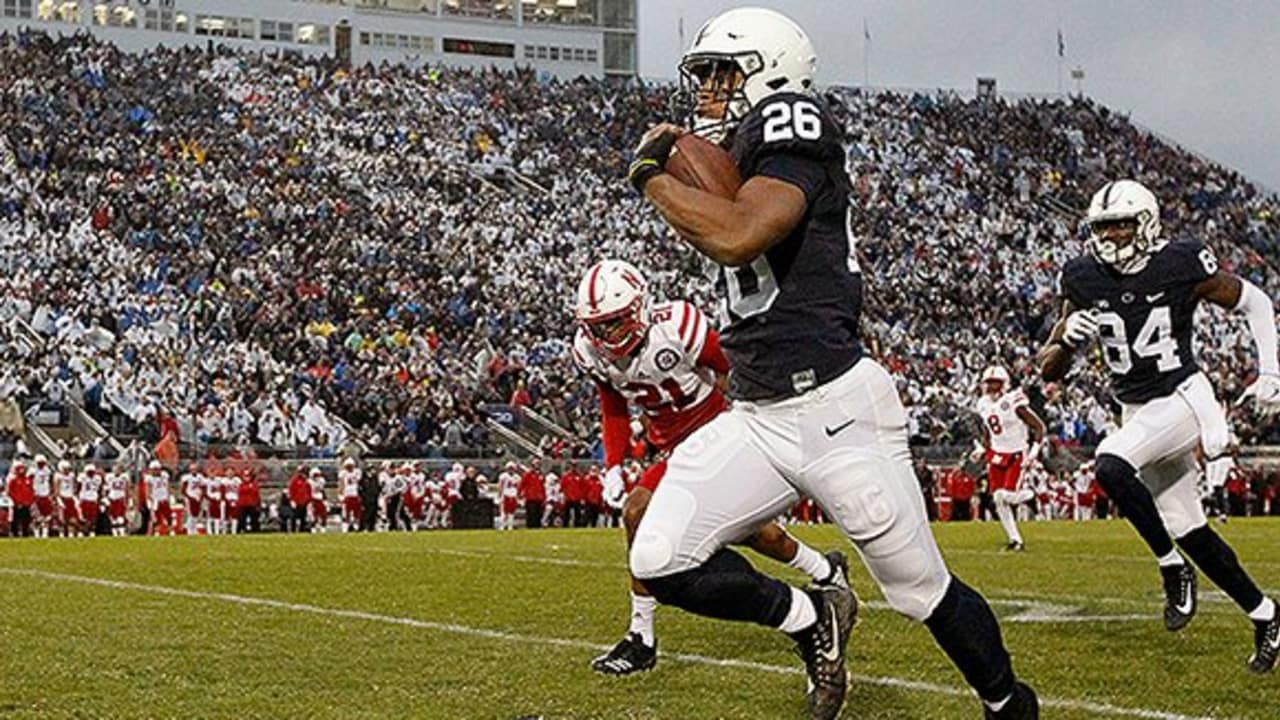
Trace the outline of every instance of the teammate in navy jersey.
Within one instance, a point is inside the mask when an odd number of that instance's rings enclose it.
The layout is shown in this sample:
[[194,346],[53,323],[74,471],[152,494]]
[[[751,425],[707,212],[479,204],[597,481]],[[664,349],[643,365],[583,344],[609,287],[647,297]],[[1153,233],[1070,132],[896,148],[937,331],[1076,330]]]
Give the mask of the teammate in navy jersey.
[[727,11],[704,25],[681,62],[681,74],[697,98],[692,130],[729,147],[745,182],[731,201],[682,184],[662,170],[681,128],[663,123],[642,137],[629,173],[631,182],[688,243],[718,266],[718,287],[724,303],[722,343],[730,361],[732,408],[700,428],[677,447],[634,537],[630,569],[660,601],[711,617],[748,621],[779,628],[796,640],[810,680],[809,709],[813,718],[837,717],[846,692],[845,648],[857,605],[851,592],[838,588],[818,588],[806,593],[761,574],[727,545],[784,511],[802,494],[813,498],[854,543],[892,608],[925,624],[979,694],[989,718],[1037,718],[1035,692],[1017,682],[995,618],[984,598],[948,572],[930,530],[907,444],[905,413],[890,374],[863,353],[859,339],[862,281],[849,232],[849,187],[840,130],[812,88],[816,57],[804,30],[777,12],[755,8]]
[[1038,359],[1046,381],[1064,378],[1076,351],[1097,338],[1123,410],[1123,425],[1104,439],[1095,452],[1097,481],[1144,538],[1158,559],[1166,593],[1165,624],[1170,631],[1179,630],[1192,620],[1196,607],[1196,574],[1173,542],[1246,612],[1255,625],[1255,647],[1247,667],[1259,673],[1274,669],[1280,650],[1280,618],[1274,600],[1266,597],[1240,565],[1232,549],[1208,526],[1197,492],[1197,446],[1209,463],[1224,455],[1229,443],[1228,422],[1209,382],[1197,365],[1191,346],[1194,311],[1202,299],[1244,315],[1258,349],[1259,375],[1240,400],[1252,399],[1264,417],[1280,409],[1280,365],[1273,305],[1269,297],[1250,282],[1220,269],[1213,250],[1195,241],[1170,242],[1162,238],[1157,199],[1147,188],[1132,180],[1110,182],[1093,196],[1087,218],[1091,231],[1089,252],[1066,263],[1061,274],[1062,317]]

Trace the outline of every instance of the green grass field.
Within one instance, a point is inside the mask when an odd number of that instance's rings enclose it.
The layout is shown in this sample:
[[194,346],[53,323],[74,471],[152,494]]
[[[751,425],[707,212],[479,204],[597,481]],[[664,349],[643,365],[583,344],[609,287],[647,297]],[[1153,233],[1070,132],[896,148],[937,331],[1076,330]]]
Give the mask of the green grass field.
[[[408,534],[86,539],[0,542],[0,718],[240,718],[263,717],[346,718],[803,718],[804,678],[786,640],[774,630],[695,618],[670,608],[658,611],[660,646],[667,654],[652,673],[618,680],[591,673],[587,661],[622,635],[628,604],[620,530],[464,531]],[[936,533],[954,571],[992,599],[1019,671],[1047,700],[1043,717],[1280,718],[1280,675],[1252,676],[1243,667],[1251,648],[1251,625],[1204,580],[1200,615],[1182,634],[1168,634],[1161,625],[1159,577],[1153,562],[1125,522],[1027,524],[1027,554],[1002,554],[1000,528],[993,523],[939,526]],[[981,710],[924,629],[888,611],[857,561],[853,582],[868,606],[850,644],[852,683],[845,718],[976,718]],[[1280,521],[1237,520],[1220,529],[1264,588],[1280,589]],[[798,528],[795,533],[821,549],[844,544],[833,528]],[[795,572],[754,557],[764,567],[799,582]]]

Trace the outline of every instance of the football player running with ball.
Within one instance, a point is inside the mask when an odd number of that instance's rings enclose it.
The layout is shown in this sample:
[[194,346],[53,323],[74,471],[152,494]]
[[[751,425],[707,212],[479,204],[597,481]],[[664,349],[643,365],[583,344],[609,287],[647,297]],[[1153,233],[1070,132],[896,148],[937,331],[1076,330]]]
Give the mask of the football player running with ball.
[[1266,597],[1240,565],[1233,550],[1208,526],[1197,491],[1197,447],[1211,463],[1227,451],[1229,428],[1210,382],[1198,367],[1191,348],[1194,312],[1202,299],[1244,315],[1257,347],[1260,374],[1240,399],[1252,399],[1265,417],[1280,409],[1280,362],[1277,358],[1277,334],[1272,301],[1255,285],[1220,269],[1212,250],[1193,240],[1172,242],[1162,238],[1157,199],[1146,187],[1131,180],[1110,182],[1094,195],[1086,217],[1091,230],[1089,252],[1065,264],[1059,284],[1064,300],[1061,318],[1038,357],[1046,382],[1066,376],[1076,352],[1097,338],[1123,410],[1121,427],[1103,440],[1096,451],[1096,480],[1154,552],[1165,584],[1165,627],[1174,632],[1189,623],[1196,609],[1196,574],[1175,545],[1242,608],[1255,625],[1255,651],[1248,661],[1249,670],[1260,673],[1274,669],[1280,649],[1280,622],[1275,601]]
[[[603,482],[604,500],[612,507],[621,507],[629,545],[667,466],[666,456],[685,438],[729,407],[719,384],[730,368],[716,333],[702,312],[686,301],[651,303],[645,278],[637,268],[623,261],[605,260],[588,269],[579,286],[575,311],[579,325],[571,351],[576,365],[595,380],[600,396],[606,470]],[[768,522],[740,540],[762,554],[808,573],[818,587],[829,586],[848,589],[847,560],[839,551],[823,555],[793,538],[777,522]],[[602,674],[623,675],[652,668],[656,662],[654,619],[657,602],[641,582],[631,578],[631,620],[627,635],[609,652],[594,659],[591,667]],[[636,405],[647,415],[646,440],[659,453],[659,459],[647,468],[635,488],[625,495],[622,467],[631,434],[628,405]]]
[[683,81],[696,97],[693,131],[730,149],[744,182],[731,200],[686,185],[664,170],[672,148],[684,129],[666,123],[643,136],[629,174],[630,181],[691,246],[718,266],[718,290],[725,304],[721,343],[731,364],[732,407],[700,428],[672,452],[665,476],[636,532],[629,567],[659,601],[707,616],[781,628],[796,641],[810,681],[809,712],[813,718],[836,718],[846,694],[845,652],[854,607],[848,591],[826,590],[810,595],[762,574],[726,545],[779,514],[802,494],[813,498],[851,540],[893,609],[924,624],[980,696],[988,718],[1036,718],[1039,705],[1031,688],[1017,681],[995,617],[984,598],[949,572],[932,535],[908,448],[905,413],[891,375],[863,352],[859,338],[862,281],[848,229],[850,185],[840,131],[813,89],[816,55],[805,32],[787,17],[769,10],[746,8],[726,12],[703,25],[679,66]]

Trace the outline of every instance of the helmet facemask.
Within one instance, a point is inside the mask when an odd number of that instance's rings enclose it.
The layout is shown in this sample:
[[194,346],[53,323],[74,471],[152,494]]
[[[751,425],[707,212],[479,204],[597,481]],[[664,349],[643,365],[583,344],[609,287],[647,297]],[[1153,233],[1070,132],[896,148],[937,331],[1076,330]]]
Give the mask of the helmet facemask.
[[647,331],[647,327],[644,321],[645,309],[645,298],[641,294],[627,306],[612,314],[580,321],[595,349],[616,361],[627,356],[638,347],[643,340]]
[[986,396],[992,399],[997,399],[1004,392],[1005,382],[1002,378],[988,378],[982,382],[983,392]]
[[723,147],[731,140],[734,132],[751,109],[752,104],[745,91],[747,78],[762,71],[764,64],[759,53],[753,51],[731,55],[716,53],[699,53],[686,56],[680,64],[680,88],[672,100],[672,109],[674,117],[684,117],[694,133]]
[[1135,274],[1145,267],[1155,247],[1144,227],[1150,223],[1149,213],[1144,211],[1133,217],[1100,219],[1090,224],[1090,250],[1097,259],[1124,274]]

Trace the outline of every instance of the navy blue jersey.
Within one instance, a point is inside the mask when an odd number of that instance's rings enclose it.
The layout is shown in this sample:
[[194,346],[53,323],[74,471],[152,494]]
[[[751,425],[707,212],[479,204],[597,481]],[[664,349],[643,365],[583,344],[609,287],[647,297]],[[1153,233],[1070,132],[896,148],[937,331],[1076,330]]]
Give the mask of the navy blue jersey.
[[1100,328],[1099,338],[1106,363],[1112,372],[1115,394],[1123,403],[1141,403],[1173,393],[1181,382],[1199,370],[1191,348],[1194,313],[1199,301],[1194,291],[1196,285],[1212,276],[1219,268],[1212,250],[1197,242],[1175,242],[1167,245],[1151,258],[1146,268],[1132,276],[1118,273],[1091,255],[1078,256],[1064,266],[1060,280],[1060,293],[1076,307],[1097,309]]
[[819,98],[784,92],[761,102],[744,118],[734,137],[732,153],[744,180],[763,175],[792,184],[804,193],[808,211],[796,227],[747,266],[719,268],[717,289],[724,300],[727,323],[722,332],[722,345],[732,365],[730,392],[733,397],[748,399],[777,398],[797,394],[833,379],[852,366],[862,355],[859,334],[862,285],[848,228],[850,182],[845,169],[842,133]]

